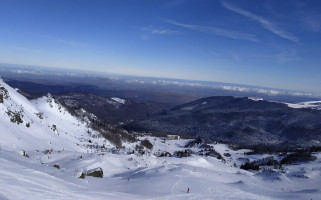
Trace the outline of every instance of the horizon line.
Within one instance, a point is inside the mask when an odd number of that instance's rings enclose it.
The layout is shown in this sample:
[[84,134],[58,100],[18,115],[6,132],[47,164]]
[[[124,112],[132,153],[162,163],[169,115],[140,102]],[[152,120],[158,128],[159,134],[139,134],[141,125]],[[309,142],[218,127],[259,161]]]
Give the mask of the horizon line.
[[[129,74],[121,73],[109,72],[102,70],[96,70],[78,69],[66,67],[49,66],[39,65],[26,64],[6,63],[0,62],[0,67],[4,67],[1,65],[10,65],[18,67],[36,67],[48,69],[64,70],[69,71],[67,70],[73,71],[85,73],[85,72],[90,73],[94,73],[94,75],[98,75],[98,76],[102,77],[105,75],[121,76],[125,77],[140,78],[149,78],[160,79],[177,80],[182,81],[203,82],[207,82],[212,83],[225,84],[244,87],[249,87],[253,89],[261,89],[278,90],[284,92],[292,92],[309,93],[314,96],[321,97],[321,93],[317,92],[306,91],[298,90],[291,89],[277,88],[266,86],[255,85],[239,83],[228,82],[224,82],[211,80],[202,80],[183,78],[174,78],[158,76],[147,75]],[[105,73],[103,74],[97,74],[99,73]],[[309,95],[305,95],[303,96],[307,96]]]

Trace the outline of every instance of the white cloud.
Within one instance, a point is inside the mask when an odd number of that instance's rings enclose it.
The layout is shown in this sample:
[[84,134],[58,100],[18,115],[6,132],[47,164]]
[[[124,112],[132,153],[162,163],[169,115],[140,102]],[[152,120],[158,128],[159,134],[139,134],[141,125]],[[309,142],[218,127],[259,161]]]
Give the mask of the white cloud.
[[163,21],[169,24],[170,24],[188,29],[206,33],[211,34],[227,37],[235,39],[247,40],[252,41],[258,41],[255,35],[254,34],[250,34],[242,33],[224,29],[206,26],[201,26],[197,25],[180,23],[173,20],[165,19],[163,19]]
[[41,71],[37,70],[22,70],[19,69],[15,70],[11,70],[12,73],[23,74],[39,74],[37,75],[43,74]]
[[292,34],[281,29],[274,25],[273,23],[262,17],[245,10],[241,9],[229,4],[225,1],[220,2],[222,3],[223,7],[224,7],[229,10],[235,12],[239,14],[247,17],[259,23],[266,29],[282,38],[298,43],[299,43],[299,39]]
[[153,28],[153,26],[151,26],[143,28],[143,30],[149,32],[153,34],[163,35],[176,33],[178,31],[167,29],[161,29]]
[[151,31],[153,34],[167,34],[171,33],[171,31],[167,29],[162,29],[164,30],[159,29],[155,29]]
[[[301,96],[307,96],[311,97],[315,95],[311,94],[313,93],[303,92],[290,91],[271,89],[253,88],[244,87],[236,86],[228,86],[224,85],[222,86],[218,86],[218,87],[218,88],[229,91],[242,92],[246,92],[244,93],[252,92],[267,95],[275,96],[282,95]],[[213,86],[215,87],[213,88],[217,87],[217,86]]]

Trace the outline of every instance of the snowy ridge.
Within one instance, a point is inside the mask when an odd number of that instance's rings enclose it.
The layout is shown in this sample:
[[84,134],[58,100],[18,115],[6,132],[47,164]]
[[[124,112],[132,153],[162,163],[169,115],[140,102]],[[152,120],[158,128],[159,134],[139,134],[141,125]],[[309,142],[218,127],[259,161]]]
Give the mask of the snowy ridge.
[[263,101],[265,99],[258,97],[248,97],[248,99],[255,101]]
[[[81,147],[88,144],[89,139],[94,140],[95,143],[102,145],[110,146],[109,142],[101,138],[98,138],[99,133],[88,127],[88,122],[80,120],[73,116],[60,105],[50,96],[40,98],[31,102],[21,95],[14,89],[10,87],[2,81],[0,82],[1,94],[3,94],[3,103],[0,103],[0,110],[3,113],[0,118],[0,146],[6,149],[17,150],[40,149],[38,150],[51,149],[63,149],[81,151],[87,151],[88,149]],[[92,135],[97,137],[92,139]]]
[[300,109],[298,108],[306,108],[319,109],[317,110],[321,109],[321,101],[307,101],[309,102],[293,103],[284,103],[288,105],[288,107]]

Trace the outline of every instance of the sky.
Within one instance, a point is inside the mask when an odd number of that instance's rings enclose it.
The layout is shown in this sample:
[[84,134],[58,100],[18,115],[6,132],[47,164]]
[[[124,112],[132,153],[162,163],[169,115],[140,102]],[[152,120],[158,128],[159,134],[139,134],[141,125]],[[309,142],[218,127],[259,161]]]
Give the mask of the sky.
[[0,0],[0,63],[21,64],[107,72],[131,75],[187,79],[224,82],[321,93],[321,1],[315,0],[241,0],[114,0]]

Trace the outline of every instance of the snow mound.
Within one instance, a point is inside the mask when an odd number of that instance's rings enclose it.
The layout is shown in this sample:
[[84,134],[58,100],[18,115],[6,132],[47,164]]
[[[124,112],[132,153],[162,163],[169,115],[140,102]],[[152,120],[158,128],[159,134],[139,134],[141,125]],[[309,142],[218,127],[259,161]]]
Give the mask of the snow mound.
[[119,98],[115,97],[112,97],[111,99],[116,102],[121,104],[125,104],[126,102],[126,100]]

